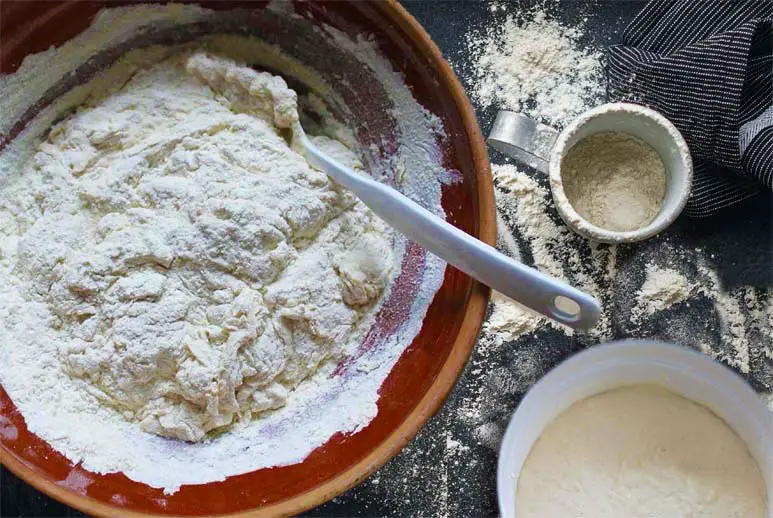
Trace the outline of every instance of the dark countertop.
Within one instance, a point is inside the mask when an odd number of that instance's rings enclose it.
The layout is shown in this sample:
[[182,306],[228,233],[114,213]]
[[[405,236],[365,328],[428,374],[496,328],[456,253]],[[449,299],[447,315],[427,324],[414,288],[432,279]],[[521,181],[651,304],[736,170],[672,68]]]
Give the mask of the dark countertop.
[[[497,514],[496,493],[496,447],[508,420],[528,387],[558,362],[592,343],[581,337],[569,338],[550,329],[541,331],[496,349],[479,347],[443,409],[425,425],[413,442],[370,479],[329,503],[309,512],[307,516],[492,516]],[[621,257],[621,274],[640,275],[642,262],[659,253],[662,247],[700,248],[706,259],[718,271],[726,290],[747,284],[766,290],[773,285],[773,207],[770,196],[764,196],[708,219],[693,221],[682,218],[664,235],[640,245],[627,247]],[[503,13],[492,14],[486,2],[458,0],[452,1],[405,1],[408,9],[428,31],[462,77],[469,73],[470,62],[464,37],[470,27],[484,28]],[[589,43],[603,47],[617,41],[622,30],[645,2],[634,0],[563,0],[561,16],[567,22],[587,16]],[[41,494],[0,467],[0,516],[70,517],[83,515]],[[684,335],[679,328],[695,314],[695,320],[709,323],[708,328],[718,328],[717,317],[697,303],[694,307],[681,307],[652,320],[635,334],[678,342]],[[773,392],[773,361],[757,359],[747,379],[760,391]],[[476,108],[484,134],[489,128],[495,110]],[[633,335],[623,322],[615,322],[613,317],[614,336],[619,338]],[[507,5],[510,10],[533,5],[529,0],[513,0]],[[492,153],[492,161],[501,163],[502,157]],[[521,372],[511,372],[517,362]]]

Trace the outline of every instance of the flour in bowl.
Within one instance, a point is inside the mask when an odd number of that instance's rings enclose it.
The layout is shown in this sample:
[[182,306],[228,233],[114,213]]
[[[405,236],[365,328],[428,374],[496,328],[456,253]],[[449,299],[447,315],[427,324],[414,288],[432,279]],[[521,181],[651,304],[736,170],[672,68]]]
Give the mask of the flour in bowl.
[[650,146],[640,139],[623,133],[605,132],[587,137],[576,144],[567,152],[562,164],[562,179],[565,192],[572,206],[580,216],[598,227],[612,231],[632,231],[645,227],[657,216],[665,197],[667,180],[664,164],[659,154]]
[[[187,441],[201,441],[213,430],[220,431],[285,404],[290,392],[327,360],[341,358],[359,339],[394,271],[390,235],[385,225],[350,194],[337,187],[324,173],[314,170],[281,134],[297,123],[296,95],[280,78],[201,53],[181,53],[137,73],[119,91],[83,107],[53,128],[24,173],[2,191],[3,235],[18,244],[7,250],[8,275],[17,279],[25,303],[4,315],[4,325],[12,341],[29,326],[58,344],[64,374],[81,379],[96,398],[148,432]],[[354,169],[361,167],[356,156],[338,141],[316,136],[315,143]],[[39,306],[46,320],[23,320],[26,305]],[[366,246],[382,258],[376,264],[358,250]]]
[[615,389],[577,402],[549,424],[532,448],[519,476],[516,508],[518,518],[590,517],[599,518],[642,518],[649,517],[762,518],[767,515],[765,488],[760,469],[743,441],[726,423],[706,408],[659,387],[641,385]]
[[[257,469],[299,462],[336,433],[355,433],[376,417],[380,385],[421,326],[421,320],[443,277],[444,263],[427,256],[410,298],[401,302],[411,315],[385,336],[373,335],[366,349],[361,346],[401,269],[406,244],[354,197],[309,165],[293,145],[293,129],[298,122],[297,95],[281,78],[249,68],[213,51],[219,40],[136,50],[35,118],[0,156],[0,306],[0,380],[30,429],[73,462],[96,473],[122,472],[132,479],[173,492],[183,484],[205,483]],[[437,120],[416,103],[404,83],[368,39],[349,44],[386,89],[395,110],[414,122],[409,143],[398,126],[394,161],[433,175],[443,168],[430,164],[436,150]],[[357,171],[364,167],[341,125],[311,137],[316,146]],[[421,185],[424,205],[439,212],[439,178],[407,177],[402,187],[411,194]],[[9,89],[23,95],[24,72],[38,70],[43,59],[64,59],[78,44],[76,40],[36,60],[17,77],[1,78]],[[117,19],[130,27],[135,9],[111,9],[98,17],[94,34],[113,34],[103,28]],[[221,45],[272,52],[246,38],[226,37]]]

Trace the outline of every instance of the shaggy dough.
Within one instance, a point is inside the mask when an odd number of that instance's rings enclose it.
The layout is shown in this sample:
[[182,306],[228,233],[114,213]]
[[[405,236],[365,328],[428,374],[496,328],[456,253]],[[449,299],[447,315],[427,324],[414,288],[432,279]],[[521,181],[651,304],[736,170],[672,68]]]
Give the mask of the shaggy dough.
[[[0,188],[0,232],[9,243],[5,252],[30,301],[42,303],[52,315],[45,325],[55,328],[61,338],[60,355],[68,373],[84,381],[83,388],[152,434],[201,442],[207,434],[284,405],[290,392],[325,362],[338,360],[357,344],[394,273],[391,238],[383,223],[358,201],[313,168],[292,147],[292,130],[298,119],[295,94],[281,79],[202,52],[179,51],[153,66],[138,70],[128,82],[101,98],[92,100],[53,128],[18,181]],[[312,137],[315,144],[356,170],[361,167],[355,155],[340,142],[325,137]]]
[[341,279],[343,300],[348,304],[354,306],[369,304],[379,296],[389,281],[390,264],[392,259],[388,243],[374,234],[363,234],[337,263],[336,268]]
[[722,420],[705,408],[656,386],[641,385],[616,389],[578,402],[549,424],[530,452],[519,478],[517,492],[517,517],[522,518],[666,518],[765,518],[767,512],[765,490],[759,468],[743,442]]

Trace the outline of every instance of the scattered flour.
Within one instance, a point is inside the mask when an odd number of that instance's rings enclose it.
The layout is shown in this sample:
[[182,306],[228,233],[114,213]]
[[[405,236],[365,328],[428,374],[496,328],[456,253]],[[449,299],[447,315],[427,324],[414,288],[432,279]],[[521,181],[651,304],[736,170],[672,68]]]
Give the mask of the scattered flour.
[[[699,253],[677,252],[664,245],[661,257],[645,264],[645,277],[643,285],[635,291],[634,304],[630,311],[632,329],[639,329],[650,319],[680,303],[681,313],[691,313],[691,307],[707,301],[717,324],[709,324],[705,317],[683,324],[674,322],[670,327],[674,340],[685,345],[694,346],[706,354],[726,363],[744,374],[752,373],[752,364],[756,362],[759,379],[773,387],[773,325],[769,316],[773,308],[773,296],[765,290],[751,286],[741,286],[731,290],[724,289],[717,272]],[[694,334],[702,324],[709,333]],[[669,320],[676,315],[671,313]]]
[[[499,213],[516,228],[530,253],[535,267],[543,272],[567,281],[598,298],[602,301],[602,316],[590,334],[599,340],[611,338],[611,323],[608,311],[604,309],[605,294],[609,294],[608,286],[615,271],[616,247],[595,244],[575,234],[550,215],[550,202],[549,191],[534,179],[513,165],[493,165],[492,171],[497,188],[496,196]],[[508,311],[500,311],[500,315],[517,314],[518,308],[514,307]],[[570,335],[571,330],[554,324]]]
[[[708,265],[701,252],[675,248],[666,241],[654,244],[643,262],[621,262],[620,255],[629,256],[636,246],[595,244],[571,232],[555,214],[548,189],[537,180],[515,166],[494,164],[492,168],[496,188],[495,193],[501,221],[514,233],[508,240],[519,245],[518,255],[522,260],[595,296],[603,303],[600,323],[588,333],[575,333],[576,337],[588,345],[609,340],[617,336],[640,336],[643,330],[652,325],[654,317],[665,312],[664,339],[694,347],[746,374],[756,372],[765,387],[773,388],[773,320],[773,297],[763,289],[746,286],[727,291],[722,285],[716,269]],[[535,316],[496,293],[492,299],[491,314],[480,340],[489,347],[508,347],[514,340],[552,328],[570,335],[570,330]],[[706,301],[715,316],[709,321],[694,316],[681,323],[679,315],[668,310],[679,304],[683,315]],[[694,332],[699,324],[705,328],[699,333]],[[524,360],[533,361],[529,355],[523,355]]]
[[636,296],[637,305],[631,310],[631,321],[640,322],[643,316],[650,316],[685,300],[690,296],[692,287],[690,283],[683,274],[672,268],[666,268],[651,263],[646,266],[644,283]]
[[627,231],[640,229],[648,225],[658,214],[666,194],[666,177],[664,164],[658,153],[650,146],[640,139],[621,133],[606,132],[590,136],[577,143],[567,152],[562,165],[562,183],[568,200],[577,213],[595,226],[612,231]]
[[[744,373],[749,373],[750,367],[751,346],[747,334],[747,317],[742,308],[742,301],[743,295],[739,296],[744,288],[728,293],[723,288],[717,272],[706,264],[705,258],[698,259],[698,272],[701,280],[697,288],[698,293],[708,298],[713,302],[714,308],[718,315],[721,327],[722,339],[729,347],[729,353],[726,349],[716,350],[710,350],[709,354],[717,359],[722,360]],[[760,343],[758,347],[763,348],[766,344]]]
[[483,329],[498,341],[512,341],[525,334],[529,334],[546,325],[556,325],[552,321],[532,312],[503,295],[497,292],[493,292],[491,297],[492,311],[484,324]]
[[[690,251],[672,247],[668,242],[654,245],[661,250],[632,271],[630,261],[632,247],[595,244],[572,233],[554,213],[551,197],[545,183],[510,164],[494,164],[492,168],[497,202],[500,246],[512,255],[597,297],[603,305],[600,323],[586,336],[582,333],[575,336],[582,341],[602,342],[617,336],[637,336],[662,313],[670,324],[666,338],[695,347],[745,373],[756,372],[768,389],[773,389],[773,368],[767,367],[773,358],[773,296],[755,287],[740,287],[729,292],[722,287],[716,270],[708,265],[699,250]],[[485,109],[491,107],[523,111],[542,122],[559,127],[600,100],[603,87],[603,76],[599,62],[600,54],[579,44],[583,34],[582,22],[568,28],[551,16],[556,2],[540,2],[529,12],[513,12],[507,2],[490,2],[490,10],[497,23],[470,34],[468,46],[475,70],[467,84],[471,97]],[[498,351],[547,328],[570,334],[568,330],[527,312],[505,298],[494,294],[490,314],[480,341],[484,350]],[[669,309],[678,304],[698,306],[707,300],[719,323],[706,323],[704,332],[690,333],[695,324],[685,325]],[[525,362],[540,363],[539,352],[518,357]],[[516,364],[512,376],[520,379]]]
[[[294,96],[279,79],[202,56],[176,63],[173,48],[152,47],[131,53],[86,85],[65,92],[28,124],[2,153],[3,241],[0,253],[0,321],[9,340],[0,349],[0,379],[30,428],[68,458],[85,474],[121,471],[133,479],[172,493],[181,485],[205,483],[259,468],[297,463],[336,433],[356,433],[374,418],[381,384],[420,328],[426,309],[443,280],[444,263],[428,255],[401,328],[363,350],[356,346],[369,328],[405,250],[405,239],[391,238],[355,199],[301,162],[290,148]],[[390,103],[395,122],[394,162],[420,174],[405,175],[400,187],[434,211],[440,211],[440,184],[439,121],[416,102],[404,82],[369,38],[351,39],[330,29],[326,38],[341,44],[371,75]],[[142,28],[147,12],[142,7],[102,10],[91,29],[61,47],[25,61],[17,73],[0,78],[16,105],[1,106],[3,132],[37,100],[30,92],[46,92],[61,81],[74,81],[59,64],[80,70],[88,59],[84,43],[100,37],[99,50],[118,45]],[[237,49],[241,62],[282,61],[276,50],[239,36],[206,39],[207,49]],[[173,6],[151,10],[157,27],[221,15],[194,7],[188,17]],[[333,139],[315,136],[316,144],[355,167],[359,158]],[[193,444],[147,433],[197,440],[235,422],[230,431]],[[238,182],[264,174],[270,194]],[[279,160],[291,183],[283,188],[269,164]],[[158,339],[136,349],[151,334]],[[56,120],[49,139],[39,142]],[[376,248],[378,258],[363,252]],[[159,83],[173,88],[148,88]]]
[[470,448],[459,441],[452,438],[449,432],[446,436],[446,447],[447,451],[464,453],[470,450]]
[[[583,48],[579,41],[582,35],[582,26],[568,27],[550,17],[545,10],[539,9],[522,15],[507,14],[503,23],[477,31],[468,36],[468,47],[474,64],[473,75],[469,82],[471,97],[485,108],[491,106],[525,113],[549,125],[562,126],[586,109],[588,105],[597,102],[603,96],[601,57],[600,52]],[[504,8],[492,3],[493,12]]]

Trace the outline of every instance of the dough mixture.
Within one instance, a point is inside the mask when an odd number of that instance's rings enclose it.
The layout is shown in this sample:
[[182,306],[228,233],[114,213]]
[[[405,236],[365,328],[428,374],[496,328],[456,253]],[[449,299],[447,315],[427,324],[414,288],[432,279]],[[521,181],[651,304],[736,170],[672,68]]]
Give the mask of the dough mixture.
[[767,514],[765,490],[759,468],[741,439],[719,418],[707,409],[659,387],[642,385],[616,389],[578,402],[550,423],[530,452],[519,478],[517,492],[517,517],[522,518],[648,518],[652,517],[685,518],[765,518]]
[[[284,405],[291,391],[326,362],[339,360],[356,347],[396,270],[389,230],[362,204],[315,169],[292,147],[293,129],[298,122],[297,96],[281,79],[205,53],[178,50],[157,64],[137,70],[128,82],[80,107],[78,111],[55,125],[23,172],[0,182],[0,282],[14,287],[19,299],[8,297],[0,304],[1,361],[14,361],[14,341],[51,340],[58,344],[58,357],[50,359],[100,401],[150,433],[192,442]],[[356,155],[339,141],[321,135],[311,139],[318,147],[354,169],[362,168]]]
[[640,139],[623,133],[606,132],[590,136],[582,140],[569,150],[562,164],[562,179],[566,196],[579,215],[597,227],[612,231],[630,231],[645,227],[657,216],[665,198],[667,184],[664,164],[660,156],[651,146]]

